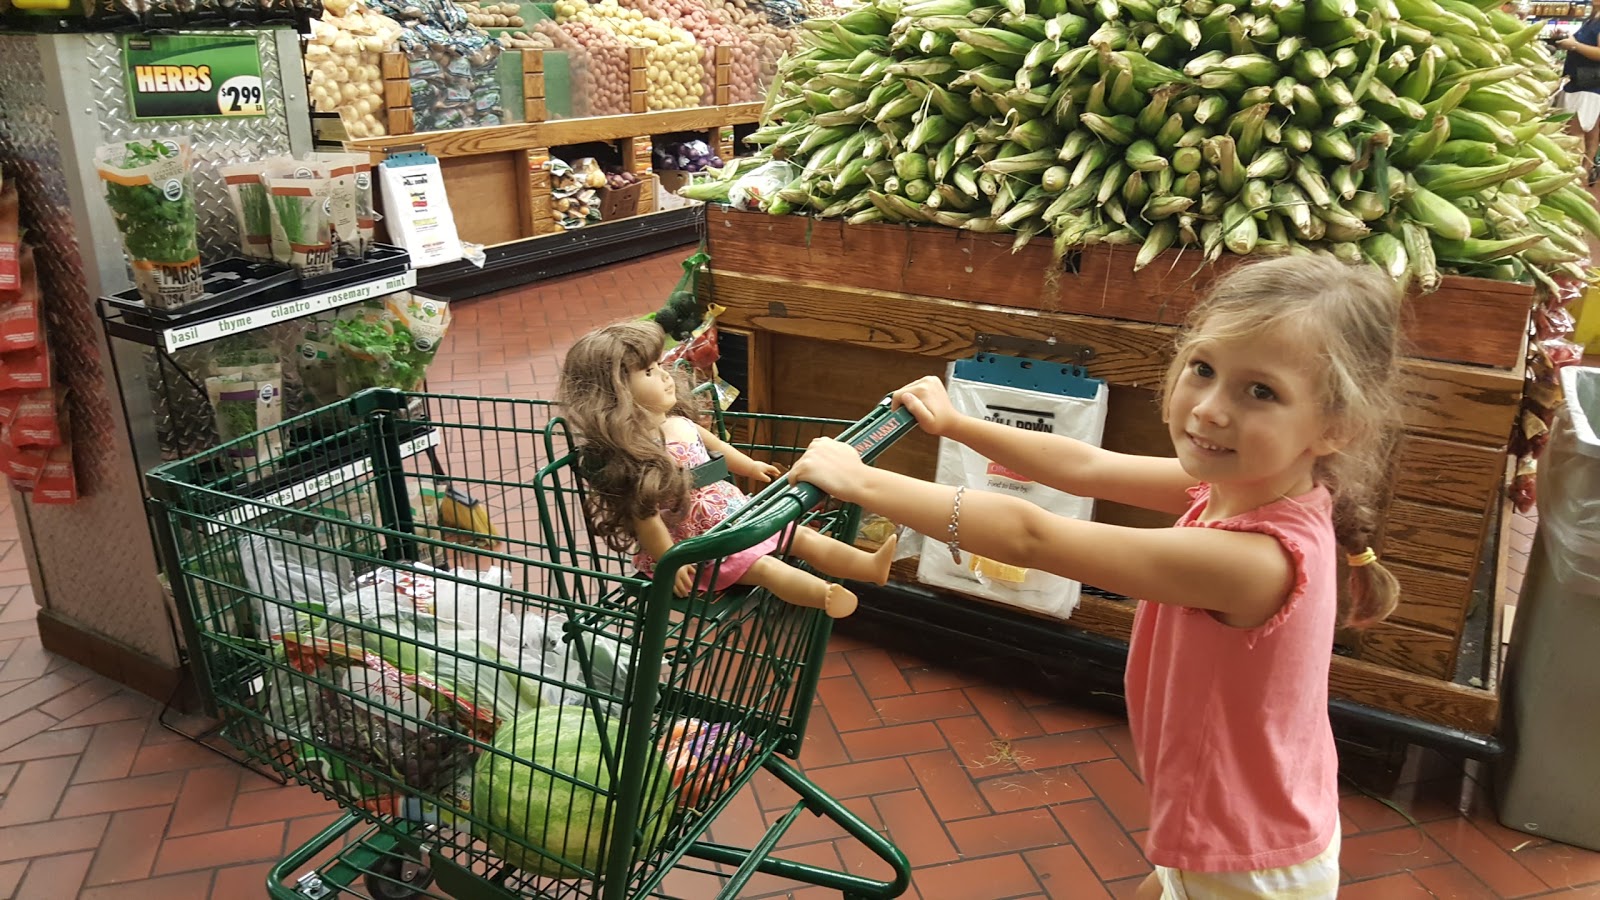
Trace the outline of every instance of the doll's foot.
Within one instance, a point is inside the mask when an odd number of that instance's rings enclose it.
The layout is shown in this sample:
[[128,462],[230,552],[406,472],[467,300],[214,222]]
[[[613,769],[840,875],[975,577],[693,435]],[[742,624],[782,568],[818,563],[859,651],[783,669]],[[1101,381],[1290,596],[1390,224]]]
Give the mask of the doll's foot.
[[839,619],[849,616],[857,609],[858,599],[856,595],[840,584],[829,584],[823,607],[824,611],[830,618]]
[[882,586],[887,584],[894,559],[900,535],[896,532],[890,535],[872,555],[873,569],[873,575],[870,581],[878,586]]

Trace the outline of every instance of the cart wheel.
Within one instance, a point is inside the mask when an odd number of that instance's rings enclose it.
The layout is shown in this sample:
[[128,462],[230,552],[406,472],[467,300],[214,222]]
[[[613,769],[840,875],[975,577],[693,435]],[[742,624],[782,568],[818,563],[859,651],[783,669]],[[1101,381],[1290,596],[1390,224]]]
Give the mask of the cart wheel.
[[420,859],[385,856],[373,864],[371,871],[364,874],[364,882],[369,896],[375,900],[409,900],[416,897],[423,896],[422,892],[433,882],[433,874],[427,863]]

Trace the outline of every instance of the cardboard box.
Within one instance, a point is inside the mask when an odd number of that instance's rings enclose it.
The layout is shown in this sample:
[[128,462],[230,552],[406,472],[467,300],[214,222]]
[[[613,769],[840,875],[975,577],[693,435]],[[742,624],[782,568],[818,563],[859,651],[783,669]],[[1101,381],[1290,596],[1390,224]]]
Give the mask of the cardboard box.
[[641,194],[645,184],[641,182],[618,189],[603,188],[598,190],[600,201],[601,221],[609,221],[636,216],[639,212]]
[[667,193],[676,195],[679,190],[690,185],[702,183],[714,179],[719,173],[712,171],[695,173],[673,170],[656,170],[655,174],[659,179],[663,188]]

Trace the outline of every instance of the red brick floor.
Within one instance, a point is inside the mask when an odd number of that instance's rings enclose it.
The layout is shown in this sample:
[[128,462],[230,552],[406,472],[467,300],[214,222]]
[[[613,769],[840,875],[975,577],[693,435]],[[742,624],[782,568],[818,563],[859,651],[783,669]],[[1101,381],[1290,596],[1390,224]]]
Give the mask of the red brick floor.
[[[1129,897],[1149,867],[1141,849],[1148,813],[1122,720],[1068,699],[1046,697],[933,661],[882,649],[846,634],[833,641],[801,762],[813,778],[899,844],[917,868],[913,896],[926,900],[1049,900]],[[266,870],[335,817],[333,806],[302,788],[280,786],[164,729],[157,723],[158,704],[40,650],[34,609],[8,500],[0,504],[0,743],[0,899],[247,898],[263,896]],[[1413,750],[1397,772],[1353,776],[1343,798],[1345,898],[1365,900],[1555,896],[1600,898],[1600,857],[1499,827],[1471,767]],[[593,323],[648,311],[663,299],[678,276],[680,253],[667,255],[461,305],[431,378],[434,390],[518,396],[550,395],[559,353]],[[805,817],[784,842],[792,858],[881,874],[859,848],[823,821]],[[778,818],[787,801],[764,777],[726,812],[718,832],[744,831]],[[745,896],[815,900],[829,895],[762,876]],[[685,900],[713,897],[713,879],[675,881]]]

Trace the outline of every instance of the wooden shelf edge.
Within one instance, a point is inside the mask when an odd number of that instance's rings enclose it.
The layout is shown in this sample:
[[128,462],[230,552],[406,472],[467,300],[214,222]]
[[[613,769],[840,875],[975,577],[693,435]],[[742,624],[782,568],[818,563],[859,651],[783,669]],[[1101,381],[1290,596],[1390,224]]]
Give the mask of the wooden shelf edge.
[[354,151],[382,154],[398,149],[421,147],[435,156],[446,158],[513,152],[533,147],[549,147],[684,131],[702,130],[759,121],[762,103],[742,103],[728,105],[622,115],[383,136],[350,141],[346,146]]

